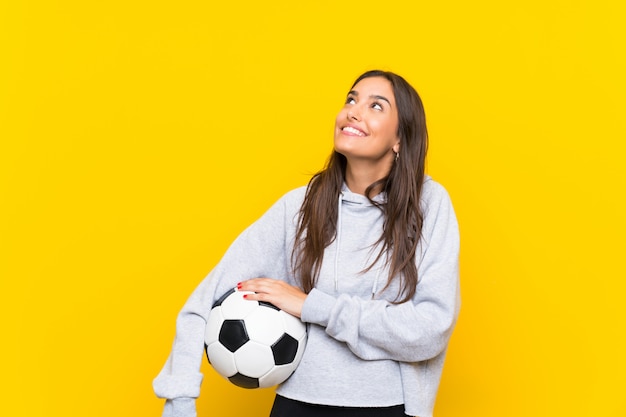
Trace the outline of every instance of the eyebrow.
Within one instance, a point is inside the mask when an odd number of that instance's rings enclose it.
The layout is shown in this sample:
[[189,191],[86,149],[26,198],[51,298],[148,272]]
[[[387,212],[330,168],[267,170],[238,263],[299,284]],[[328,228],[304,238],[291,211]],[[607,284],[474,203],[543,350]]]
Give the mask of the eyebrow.
[[[382,100],[386,102],[391,106],[391,104],[389,100],[385,97],[380,95],[371,95],[368,97],[375,99]],[[347,94],[357,96],[359,95],[357,91],[353,90],[352,90]]]

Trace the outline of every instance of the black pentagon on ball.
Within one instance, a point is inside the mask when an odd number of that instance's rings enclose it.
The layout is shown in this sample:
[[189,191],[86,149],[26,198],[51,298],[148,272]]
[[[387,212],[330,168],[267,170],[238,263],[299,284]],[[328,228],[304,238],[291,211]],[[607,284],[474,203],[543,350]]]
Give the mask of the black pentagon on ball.
[[235,290],[234,287],[226,292],[213,304],[212,308],[214,308],[221,305],[228,296],[229,296],[236,291]]
[[266,307],[271,308],[275,310],[280,311],[280,309],[271,303],[264,301],[258,301],[259,304]]
[[259,388],[259,382],[258,378],[254,378],[250,377],[238,373],[228,378],[230,382],[240,387],[250,389]]
[[295,358],[297,353],[298,347],[298,341],[290,335],[285,333],[281,337],[281,338],[272,345],[272,349],[274,360],[276,365],[283,365],[291,363]]
[[250,340],[249,339],[245,326],[244,320],[225,320],[220,329],[218,339],[221,344],[231,352],[234,352]]

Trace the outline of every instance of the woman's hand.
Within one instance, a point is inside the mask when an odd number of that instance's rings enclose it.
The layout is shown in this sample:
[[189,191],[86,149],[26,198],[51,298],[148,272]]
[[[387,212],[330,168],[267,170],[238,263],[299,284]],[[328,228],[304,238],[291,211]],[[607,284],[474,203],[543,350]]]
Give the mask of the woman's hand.
[[303,305],[307,295],[302,290],[283,281],[269,278],[255,278],[239,283],[237,287],[238,290],[255,292],[252,294],[248,294],[244,297],[248,300],[253,300],[269,302],[284,311],[296,317],[300,318]]

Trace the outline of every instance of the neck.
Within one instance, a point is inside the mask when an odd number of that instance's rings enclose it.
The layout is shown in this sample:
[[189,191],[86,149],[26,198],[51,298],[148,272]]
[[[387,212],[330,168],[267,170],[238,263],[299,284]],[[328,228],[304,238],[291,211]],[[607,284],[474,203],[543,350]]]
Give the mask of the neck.
[[[372,184],[388,175],[389,169],[383,171],[378,167],[373,167],[367,164],[361,164],[349,161],[346,167],[345,180],[346,184],[351,191],[358,194],[365,195],[365,190]],[[382,191],[382,185],[377,185],[373,190],[372,196],[376,195]]]

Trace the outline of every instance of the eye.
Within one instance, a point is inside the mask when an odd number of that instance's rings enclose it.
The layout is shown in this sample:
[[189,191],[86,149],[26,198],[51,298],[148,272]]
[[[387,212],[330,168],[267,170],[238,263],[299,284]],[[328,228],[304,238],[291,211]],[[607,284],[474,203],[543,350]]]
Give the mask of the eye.
[[375,103],[372,103],[371,107],[376,110],[382,111],[383,110],[383,106],[379,103],[377,102],[373,102]]
[[356,102],[355,98],[351,96],[348,96],[345,102],[345,104],[355,104]]

